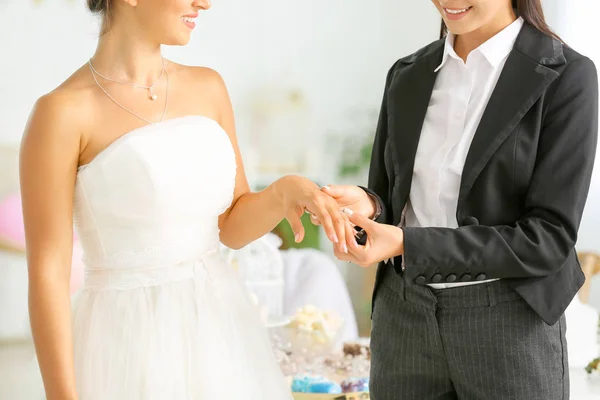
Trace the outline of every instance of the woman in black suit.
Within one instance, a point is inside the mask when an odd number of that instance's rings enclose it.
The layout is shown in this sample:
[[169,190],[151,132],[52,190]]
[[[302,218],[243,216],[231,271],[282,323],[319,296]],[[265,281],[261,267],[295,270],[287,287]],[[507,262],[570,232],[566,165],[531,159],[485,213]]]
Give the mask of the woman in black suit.
[[540,0],[432,0],[443,17],[442,38],[413,54],[398,60],[389,71],[372,156],[368,188],[335,185],[323,188],[345,208],[352,223],[363,228],[367,238],[362,246],[348,236],[349,253],[337,251],[336,257],[365,266],[379,262],[373,298],[371,393],[374,400],[482,399],[556,400],[570,397],[564,311],[584,281],[574,248],[593,169],[598,129],[598,76],[593,62],[563,44],[545,23]]

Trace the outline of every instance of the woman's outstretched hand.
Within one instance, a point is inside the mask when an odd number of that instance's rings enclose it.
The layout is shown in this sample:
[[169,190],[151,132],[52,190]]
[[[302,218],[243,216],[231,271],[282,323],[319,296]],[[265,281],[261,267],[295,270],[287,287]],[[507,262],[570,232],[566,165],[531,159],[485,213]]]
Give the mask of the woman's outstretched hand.
[[336,200],[330,195],[321,190],[317,185],[308,179],[298,176],[285,176],[274,183],[273,187],[284,209],[284,215],[290,224],[294,234],[296,242],[302,242],[305,232],[301,220],[302,213],[308,212],[317,219],[323,227],[329,239],[336,244],[335,251],[341,254],[346,254],[348,250],[347,240],[354,237],[354,229],[348,220],[347,216],[343,214]]
[[[373,200],[364,190],[357,186],[351,185],[329,185],[323,187],[321,190],[336,200],[337,203],[340,208],[344,207],[350,209],[354,212],[369,218],[373,217],[376,211],[376,206]],[[311,218],[314,224],[319,224],[318,218]]]

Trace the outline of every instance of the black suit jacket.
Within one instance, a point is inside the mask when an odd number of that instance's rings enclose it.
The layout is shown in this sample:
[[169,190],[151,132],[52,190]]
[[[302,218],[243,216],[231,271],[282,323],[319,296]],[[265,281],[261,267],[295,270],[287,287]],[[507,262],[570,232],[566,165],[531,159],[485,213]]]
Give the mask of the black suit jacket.
[[[510,284],[547,324],[555,324],[585,280],[574,249],[580,221],[588,193],[596,149],[598,125],[598,77],[594,64],[588,59],[525,23],[490,99],[470,147],[462,175],[456,216],[459,225],[457,229],[434,227],[404,228],[405,272],[400,269],[402,258],[394,260],[395,270],[409,282],[420,285],[437,282],[454,282],[502,278]],[[397,61],[388,74],[378,127],[374,143],[369,178],[369,189],[379,197],[383,212],[377,222],[398,225],[410,192],[415,156],[423,123],[436,77],[435,69],[442,60],[444,41],[439,40],[411,55]],[[381,269],[380,264],[374,294],[374,302]]]

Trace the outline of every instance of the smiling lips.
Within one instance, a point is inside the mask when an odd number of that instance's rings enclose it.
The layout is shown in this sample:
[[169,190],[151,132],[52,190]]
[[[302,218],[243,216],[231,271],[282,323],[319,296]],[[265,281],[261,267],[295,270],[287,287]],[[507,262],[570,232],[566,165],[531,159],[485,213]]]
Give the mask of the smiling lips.
[[442,7],[446,16],[449,20],[459,20],[466,16],[472,8],[470,5],[469,7],[458,9],[460,8],[448,8]]
[[198,14],[191,14],[180,17],[182,20],[187,27],[191,29],[194,29],[196,25],[195,24],[194,20],[198,17]]

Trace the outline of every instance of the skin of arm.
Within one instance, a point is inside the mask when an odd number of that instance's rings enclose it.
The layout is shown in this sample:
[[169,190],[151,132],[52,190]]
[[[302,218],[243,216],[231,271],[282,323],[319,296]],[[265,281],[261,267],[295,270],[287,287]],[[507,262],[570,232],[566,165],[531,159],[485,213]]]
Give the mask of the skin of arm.
[[48,400],[68,400],[77,398],[74,371],[71,320],[70,291],[69,287],[73,244],[73,198],[79,155],[81,136],[78,131],[74,113],[66,112],[76,106],[71,97],[55,92],[38,99],[27,124],[20,149],[20,179],[26,239],[29,285],[29,313],[35,348]]

